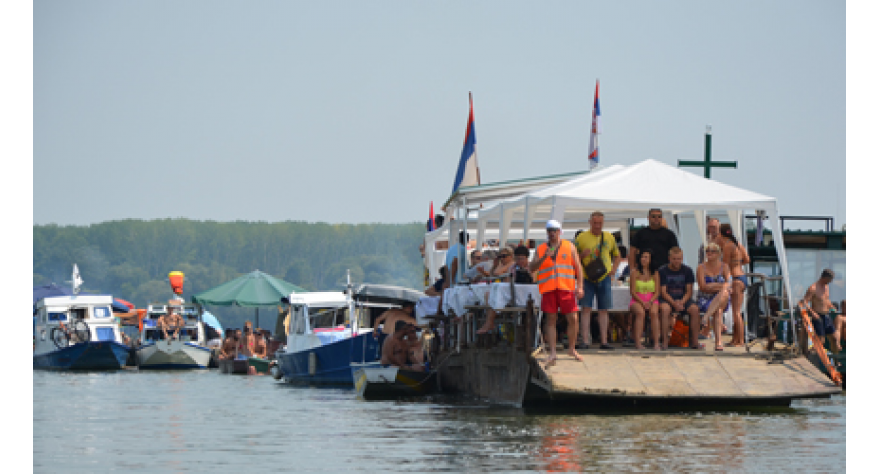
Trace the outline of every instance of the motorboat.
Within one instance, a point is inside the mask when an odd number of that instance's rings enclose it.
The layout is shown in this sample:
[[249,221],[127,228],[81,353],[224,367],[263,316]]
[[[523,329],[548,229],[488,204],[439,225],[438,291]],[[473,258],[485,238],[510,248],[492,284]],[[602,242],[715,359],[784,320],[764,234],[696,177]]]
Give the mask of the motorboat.
[[354,386],[351,364],[377,362],[381,357],[380,348],[385,335],[374,337],[372,333],[372,322],[386,310],[402,306],[406,302],[416,303],[424,294],[419,291],[391,285],[361,284],[356,289],[349,283],[345,292],[322,292],[292,293],[286,301],[290,306],[290,323],[285,346],[275,353],[278,368],[286,382]]
[[377,362],[363,364],[353,363],[352,365],[355,387],[359,398],[366,400],[392,400],[402,397],[427,395],[437,391],[437,372],[432,370],[420,371],[407,370],[399,367],[381,364]]
[[207,347],[205,325],[201,318],[201,310],[199,305],[179,303],[174,304],[179,308],[179,313],[186,323],[179,330],[177,338],[165,338],[163,332],[157,325],[159,318],[167,313],[168,304],[156,303],[148,305],[146,317],[144,318],[139,345],[136,350],[137,363],[140,370],[151,369],[167,370],[186,369],[207,369],[210,362],[211,356],[211,350]]
[[129,347],[123,343],[120,331],[112,312],[113,297],[109,295],[73,295],[45,297],[37,302],[34,323],[34,344],[33,367],[37,369],[58,370],[116,370],[123,367],[129,354]]

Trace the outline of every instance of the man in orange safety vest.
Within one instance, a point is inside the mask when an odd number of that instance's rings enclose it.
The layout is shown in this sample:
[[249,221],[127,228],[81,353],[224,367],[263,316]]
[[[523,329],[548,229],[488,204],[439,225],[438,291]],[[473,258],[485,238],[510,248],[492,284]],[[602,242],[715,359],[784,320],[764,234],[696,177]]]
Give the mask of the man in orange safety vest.
[[555,365],[557,335],[556,330],[557,314],[564,314],[568,324],[567,332],[569,344],[568,354],[578,361],[582,360],[575,348],[578,333],[577,300],[583,297],[582,272],[577,250],[572,243],[561,238],[561,224],[555,220],[549,220],[546,225],[548,241],[539,245],[529,266],[529,272],[537,272],[536,282],[541,294],[541,309],[544,314],[544,337],[549,347],[550,354],[546,362],[547,367]]

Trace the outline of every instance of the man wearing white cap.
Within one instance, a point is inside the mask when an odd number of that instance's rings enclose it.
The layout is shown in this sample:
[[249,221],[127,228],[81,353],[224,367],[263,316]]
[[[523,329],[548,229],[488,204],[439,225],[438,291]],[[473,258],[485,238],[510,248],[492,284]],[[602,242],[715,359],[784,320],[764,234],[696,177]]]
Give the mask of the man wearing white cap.
[[549,348],[550,354],[546,362],[547,367],[555,365],[557,336],[556,331],[557,314],[564,314],[568,323],[569,354],[578,361],[582,360],[575,348],[578,330],[577,311],[577,300],[583,296],[581,267],[579,263],[577,250],[572,243],[561,239],[561,224],[555,220],[549,220],[546,225],[548,241],[539,245],[529,266],[529,272],[537,272],[537,283],[542,297],[541,309],[544,314],[544,336]]

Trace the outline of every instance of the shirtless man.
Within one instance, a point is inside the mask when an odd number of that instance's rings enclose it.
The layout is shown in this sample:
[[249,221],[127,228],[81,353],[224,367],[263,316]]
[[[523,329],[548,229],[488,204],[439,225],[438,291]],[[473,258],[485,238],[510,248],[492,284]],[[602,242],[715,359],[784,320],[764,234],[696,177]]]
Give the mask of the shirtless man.
[[410,359],[415,365],[424,366],[424,357],[423,342],[417,333],[417,326],[410,324],[407,328],[407,332],[404,339],[407,343],[409,347],[409,353]]
[[413,316],[414,304],[406,301],[400,309],[396,308],[389,309],[381,314],[375,321],[373,327],[373,334],[374,338],[378,337],[378,328],[380,323],[384,323],[382,332],[387,335],[391,335],[394,331],[397,321],[402,321],[414,325],[418,323]]
[[220,350],[219,359],[224,360],[235,360],[239,338],[236,334],[236,330],[228,329],[226,332],[226,337],[223,342]]
[[410,358],[410,350],[409,345],[404,339],[410,331],[410,325],[403,321],[397,321],[394,328],[394,332],[392,336],[387,338],[383,344],[381,362],[383,364],[392,365],[409,370],[416,371],[423,371],[423,366],[416,365]]
[[806,292],[802,301],[805,305],[809,305],[812,309],[819,317],[811,315],[814,332],[821,338],[826,338],[830,344],[833,353],[840,351],[840,335],[828,313],[830,309],[838,310],[831,302],[829,298],[830,292],[828,285],[833,281],[834,275],[833,271],[825,268],[822,272],[818,281],[811,285]]
[[267,358],[267,348],[265,340],[262,331],[258,330],[253,333],[254,335],[255,344],[253,354],[254,357],[263,358],[263,359]]
[[[158,327],[162,330],[165,340],[173,339],[177,339],[180,330],[185,324],[185,323],[182,317],[174,311],[174,307],[169,305],[166,310],[167,314],[160,317],[157,323]],[[171,338],[169,338],[169,329],[173,329],[173,333]]]

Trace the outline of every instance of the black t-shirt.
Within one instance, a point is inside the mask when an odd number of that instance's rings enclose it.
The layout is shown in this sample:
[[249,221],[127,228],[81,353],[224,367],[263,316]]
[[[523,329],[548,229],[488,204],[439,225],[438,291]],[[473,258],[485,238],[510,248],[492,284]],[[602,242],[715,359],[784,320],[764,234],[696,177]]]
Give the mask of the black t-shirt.
[[515,266],[515,276],[514,283],[519,284],[534,284],[533,280],[528,268],[520,268],[519,266]]
[[675,271],[671,270],[667,265],[665,265],[658,270],[661,286],[666,286],[667,293],[675,300],[681,300],[685,295],[687,286],[695,284],[695,278],[693,270],[686,265],[682,265],[680,269]]
[[[638,231],[633,238],[630,246],[643,250],[647,249],[651,251],[652,255],[651,262],[651,270],[656,271],[662,266],[668,263],[668,251],[673,247],[679,246],[677,238],[673,232],[667,228],[661,227],[657,229],[653,229],[647,227]],[[639,258],[636,253],[636,260]]]

